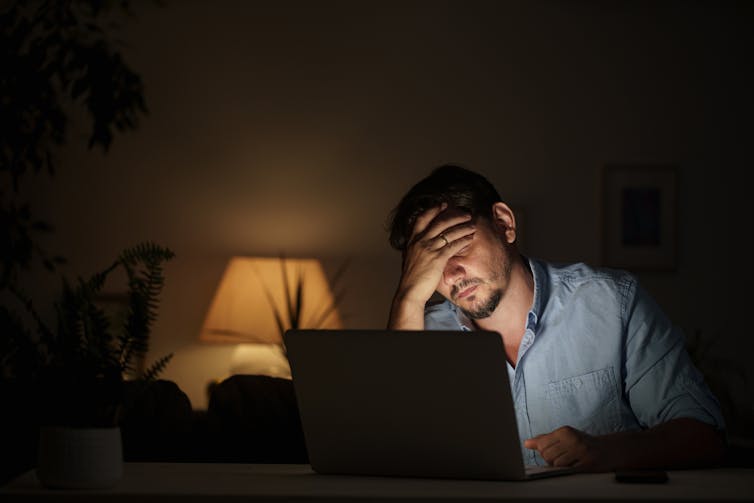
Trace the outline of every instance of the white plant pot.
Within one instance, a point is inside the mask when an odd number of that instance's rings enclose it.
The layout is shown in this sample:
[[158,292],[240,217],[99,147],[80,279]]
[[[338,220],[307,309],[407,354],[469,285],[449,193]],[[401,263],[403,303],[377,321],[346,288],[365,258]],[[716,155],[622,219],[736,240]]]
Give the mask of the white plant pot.
[[40,431],[36,473],[38,478],[43,485],[50,488],[77,489],[100,489],[114,487],[122,477],[123,467],[122,442],[120,428],[89,428],[43,427]]

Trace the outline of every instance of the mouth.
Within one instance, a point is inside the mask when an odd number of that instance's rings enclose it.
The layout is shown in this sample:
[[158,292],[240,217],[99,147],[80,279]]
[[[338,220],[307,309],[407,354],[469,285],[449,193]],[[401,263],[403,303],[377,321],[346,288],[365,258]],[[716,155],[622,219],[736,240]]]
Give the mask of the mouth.
[[456,299],[462,299],[467,297],[474,293],[474,292],[478,287],[478,285],[473,285],[461,291],[456,295]]

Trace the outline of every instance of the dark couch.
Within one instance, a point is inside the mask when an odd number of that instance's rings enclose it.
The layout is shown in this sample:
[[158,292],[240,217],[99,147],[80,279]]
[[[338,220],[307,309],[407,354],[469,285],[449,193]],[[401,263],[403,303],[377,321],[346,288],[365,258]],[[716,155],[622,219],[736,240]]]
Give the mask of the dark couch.
[[[126,383],[124,391],[124,405],[120,422],[125,461],[276,463],[307,463],[308,459],[291,380],[255,375],[234,375],[213,387],[207,410],[193,410],[186,394],[173,381],[157,380],[144,387],[141,383]],[[2,455],[0,485],[21,473],[35,466],[39,421],[34,418],[39,399],[34,392],[5,387],[3,400],[7,408],[2,414],[0,440]]]
[[121,425],[125,461],[243,462],[248,463],[306,463],[307,457],[292,381],[273,377],[253,375],[234,375],[212,387],[207,411],[193,411],[187,396],[171,381],[156,381],[147,391],[125,401],[131,405],[125,410]]

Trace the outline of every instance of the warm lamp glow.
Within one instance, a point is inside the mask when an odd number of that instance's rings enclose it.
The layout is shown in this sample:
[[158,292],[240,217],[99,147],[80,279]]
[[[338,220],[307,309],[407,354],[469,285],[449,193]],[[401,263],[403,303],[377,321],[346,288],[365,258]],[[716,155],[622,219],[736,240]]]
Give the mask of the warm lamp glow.
[[[282,335],[274,314],[278,311],[284,329],[291,328],[290,304],[295,312],[297,293],[300,284],[301,294],[299,328],[342,328],[341,320],[334,306],[334,299],[320,262],[313,259],[294,259],[235,257],[230,260],[211,304],[200,335],[200,340],[207,342],[241,343],[248,342],[274,344],[282,344]],[[287,292],[283,278],[287,278]]]

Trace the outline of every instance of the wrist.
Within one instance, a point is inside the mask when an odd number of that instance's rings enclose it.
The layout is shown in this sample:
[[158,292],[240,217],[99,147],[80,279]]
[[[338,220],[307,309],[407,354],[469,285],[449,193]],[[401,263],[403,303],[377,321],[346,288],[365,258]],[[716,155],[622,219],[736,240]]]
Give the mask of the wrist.
[[388,326],[392,329],[403,330],[424,330],[424,306],[426,302],[421,300],[405,296],[397,293],[391,306],[390,317]]
[[429,299],[422,296],[418,296],[409,292],[402,292],[398,291],[395,295],[392,302],[392,308],[398,308],[420,310],[423,312],[426,303]]

